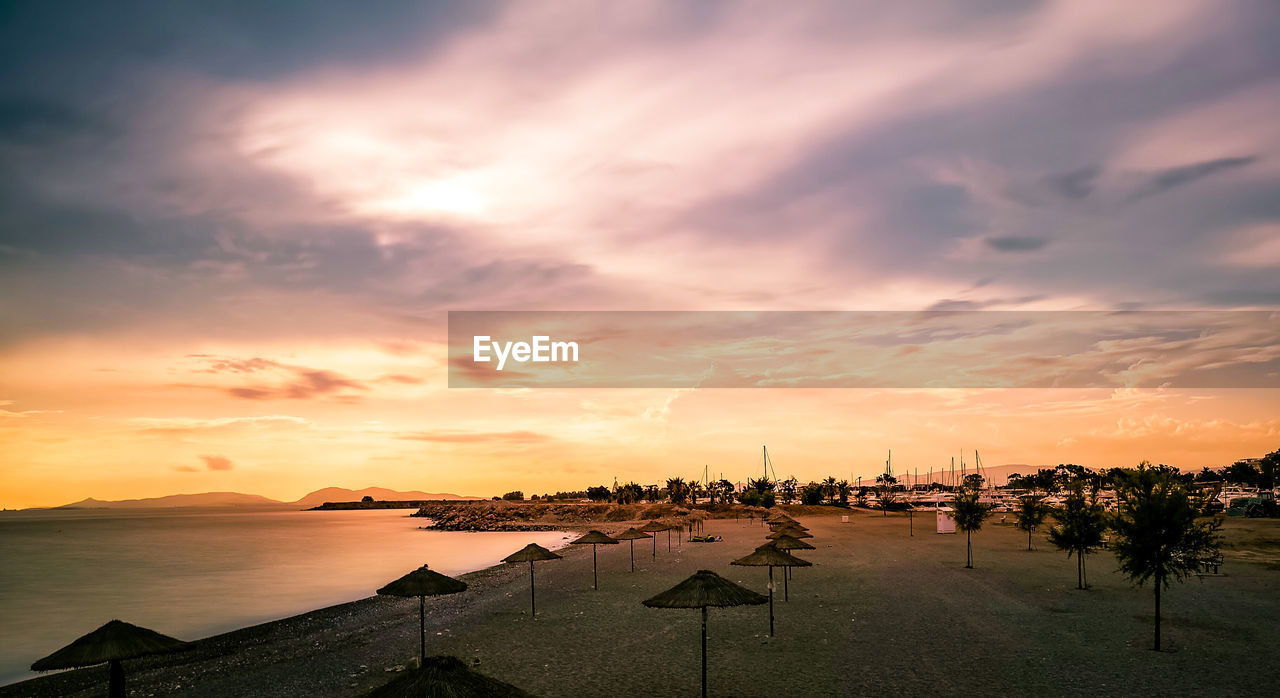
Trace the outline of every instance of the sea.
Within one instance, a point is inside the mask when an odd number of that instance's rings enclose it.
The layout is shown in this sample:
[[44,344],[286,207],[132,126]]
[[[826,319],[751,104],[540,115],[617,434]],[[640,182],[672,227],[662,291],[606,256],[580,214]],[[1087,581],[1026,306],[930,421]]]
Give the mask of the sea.
[[171,509],[167,510],[56,510],[0,512],[0,686],[33,677],[29,664],[115,618],[187,641],[373,595],[376,589],[424,564],[448,576],[489,567],[532,541],[555,550],[569,541],[563,532],[449,532],[420,530],[425,519],[408,517],[412,510],[264,511]]

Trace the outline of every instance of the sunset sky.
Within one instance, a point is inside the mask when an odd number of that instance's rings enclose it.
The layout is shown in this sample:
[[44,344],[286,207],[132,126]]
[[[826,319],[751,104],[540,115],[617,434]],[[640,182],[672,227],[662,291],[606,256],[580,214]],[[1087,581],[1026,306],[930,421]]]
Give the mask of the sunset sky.
[[[734,481],[758,472],[760,444],[767,444],[781,477],[874,476],[891,447],[898,467],[925,470],[978,448],[985,463],[1218,466],[1280,448],[1280,390],[1274,388],[842,389],[448,389],[447,310],[1045,310],[1184,309],[1280,311],[1280,10],[1272,0],[1111,2],[509,2],[157,2],[12,3],[0,10],[0,505],[10,508],[207,491],[241,491],[290,500],[323,486],[375,486],[489,496],[701,475],[704,464]],[[1224,358],[1275,379],[1278,341]]]

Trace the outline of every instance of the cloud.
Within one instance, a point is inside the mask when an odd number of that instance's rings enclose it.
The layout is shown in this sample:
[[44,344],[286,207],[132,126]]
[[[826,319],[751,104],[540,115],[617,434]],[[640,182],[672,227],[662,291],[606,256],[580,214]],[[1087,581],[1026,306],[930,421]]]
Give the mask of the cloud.
[[440,430],[397,434],[396,439],[451,444],[492,444],[523,445],[543,443],[550,441],[551,437],[545,434],[525,430],[501,432],[463,431]]
[[1257,157],[1226,157],[1167,169],[1152,175],[1147,183],[1131,196],[1131,200],[1136,200],[1168,191],[1219,172],[1248,165],[1256,161]]
[[1040,250],[1048,243],[1048,239],[1035,237],[1006,236],[1008,237],[988,237],[984,239],[985,244],[991,248],[1003,252],[1026,252]]
[[201,472],[201,469],[191,466],[181,465],[172,466],[174,471],[181,472],[192,473],[197,472]]
[[224,456],[218,455],[200,455],[199,457],[204,463],[208,471],[228,471],[232,469],[233,465],[232,461]]
[[239,430],[259,431],[278,430],[305,430],[314,428],[314,423],[306,418],[284,415],[266,415],[262,416],[216,418],[210,419],[175,417],[137,417],[129,419],[131,423],[139,425],[141,432],[159,434],[186,434],[220,432]]

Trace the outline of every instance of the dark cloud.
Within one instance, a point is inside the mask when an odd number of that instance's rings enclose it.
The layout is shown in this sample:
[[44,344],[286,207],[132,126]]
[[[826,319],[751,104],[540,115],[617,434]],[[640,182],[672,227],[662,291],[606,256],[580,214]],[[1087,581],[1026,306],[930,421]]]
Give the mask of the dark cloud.
[[1002,252],[1024,252],[1040,250],[1048,244],[1048,239],[1037,237],[1008,236],[1004,237],[987,237],[983,239],[987,247]]
[[1206,177],[1219,172],[1248,165],[1256,161],[1257,157],[1228,157],[1167,169],[1155,174],[1136,192],[1132,195],[1131,200],[1136,200],[1162,193]]
[[228,471],[233,468],[233,464],[231,460],[224,456],[218,455],[200,455],[199,457],[204,463],[208,471]]
[[1047,181],[1050,187],[1061,195],[1070,199],[1082,199],[1088,196],[1094,191],[1097,179],[1102,170],[1097,165],[1091,165],[1076,170],[1049,177]]
[[208,358],[208,366],[200,371],[206,373],[249,373],[282,367],[280,363],[276,361],[259,357],[255,357],[247,359],[221,358],[211,357],[207,355],[188,355],[189,358]]
[[224,389],[228,394],[234,397],[250,400],[289,399],[306,399],[329,398],[341,401],[354,401],[359,399],[359,392],[368,391],[369,387],[363,383],[330,371],[289,366],[288,371],[291,375],[278,383],[267,385],[238,386]]

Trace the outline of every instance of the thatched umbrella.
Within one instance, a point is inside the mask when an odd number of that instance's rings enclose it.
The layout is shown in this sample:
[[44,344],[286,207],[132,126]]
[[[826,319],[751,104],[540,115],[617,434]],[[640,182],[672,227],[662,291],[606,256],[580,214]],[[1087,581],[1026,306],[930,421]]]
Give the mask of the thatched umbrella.
[[630,544],[630,549],[631,571],[634,572],[634,541],[638,539],[648,539],[654,537],[633,527],[616,536],[617,540],[627,540]]
[[[792,536],[783,534],[773,539],[773,545],[780,550],[790,553],[793,550],[812,550],[817,549],[812,545]],[[784,569],[784,600],[788,600],[789,592],[787,588],[791,574],[792,568],[788,567]]]
[[699,510],[695,510],[690,513],[691,527],[697,528],[700,533],[704,532],[704,528],[703,524],[704,520],[708,518],[708,514],[706,512]]
[[531,611],[531,618],[536,620],[536,607],[534,585],[534,562],[547,560],[562,559],[562,557],[535,543],[530,543],[524,548],[504,558],[502,562],[511,563],[529,562],[530,573]]
[[[651,521],[637,530],[649,533],[654,533],[662,531],[667,531],[671,530],[671,526],[660,523],[655,520],[651,520]],[[652,558],[656,559],[656,537],[654,537]]]
[[420,602],[420,659],[425,661],[425,597],[463,592],[467,587],[466,583],[438,573],[431,570],[425,565],[409,573],[377,590],[377,595],[391,595],[403,597],[418,597]]
[[774,567],[806,566],[813,564],[795,557],[774,547],[771,542],[759,547],[751,554],[729,564],[741,566],[767,566],[769,570],[769,610],[770,636],[774,636],[773,575],[772,571]]
[[598,589],[598,579],[596,549],[599,544],[618,544],[620,541],[596,530],[591,530],[580,538],[570,542],[575,545],[586,544],[592,545],[593,555],[593,589]]
[[786,527],[796,528],[802,530],[809,530],[808,528],[797,521],[788,519],[783,519],[775,521],[769,522],[770,529]]
[[404,673],[392,681],[368,693],[366,698],[420,698],[427,696],[457,698],[526,698],[529,694],[515,686],[471,670],[461,659],[453,656],[435,656],[423,660],[421,667]]
[[653,608],[700,608],[702,613],[702,697],[707,696],[707,659],[706,646],[707,608],[762,604],[767,601],[764,596],[731,582],[708,570],[699,571],[670,589],[642,602],[645,606]]
[[151,630],[118,620],[112,620],[99,628],[77,639],[65,647],[31,664],[32,671],[47,671],[97,665],[106,662],[109,666],[109,698],[122,698],[126,695],[124,674],[121,662],[126,659],[181,650],[187,647],[187,643]]
[[799,539],[808,538],[814,538],[812,534],[793,527],[783,527],[767,535],[766,538],[774,540],[782,536],[788,536]]

